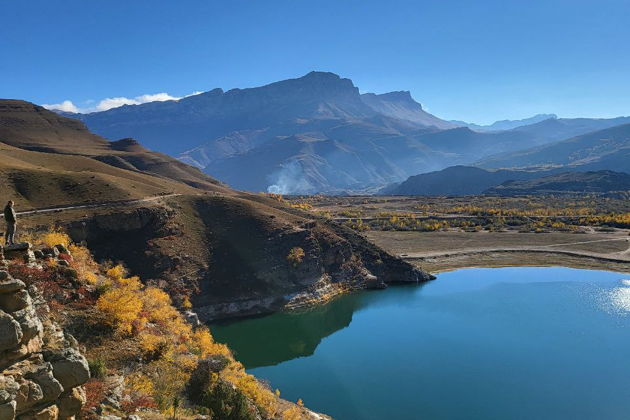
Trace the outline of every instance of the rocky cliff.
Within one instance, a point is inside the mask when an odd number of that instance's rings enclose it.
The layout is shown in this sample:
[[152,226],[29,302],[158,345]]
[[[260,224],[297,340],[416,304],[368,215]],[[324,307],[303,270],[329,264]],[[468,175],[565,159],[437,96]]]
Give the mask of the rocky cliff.
[[76,340],[71,336],[66,334],[54,323],[48,319],[49,308],[34,286],[27,287],[23,281],[11,277],[7,271],[1,270],[0,275],[0,420],[71,420],[77,418],[85,399],[85,392],[81,386],[89,379],[89,370],[87,361],[79,351]]
[[[321,303],[348,291],[370,288],[385,288],[387,284],[400,282],[413,283],[430,280],[432,276],[387,253],[351,230],[312,214],[292,209],[285,204],[259,196],[244,195],[240,197],[215,196],[174,198],[164,206],[147,207],[91,217],[68,224],[68,232],[74,241],[87,243],[99,260],[124,260],[132,273],[140,275],[146,282],[155,284],[169,291],[177,303],[179,295],[187,295],[203,320],[268,313],[283,309],[303,307]],[[294,249],[304,253],[298,261],[291,261],[289,255]]]

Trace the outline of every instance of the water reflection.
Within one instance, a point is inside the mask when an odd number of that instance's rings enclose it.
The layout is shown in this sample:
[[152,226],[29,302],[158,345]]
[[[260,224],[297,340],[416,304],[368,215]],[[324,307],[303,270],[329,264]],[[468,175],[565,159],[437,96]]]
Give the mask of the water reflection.
[[402,305],[409,304],[416,301],[414,290],[419,290],[422,285],[394,286],[402,293],[388,294],[371,291],[347,295],[334,300],[328,304],[311,310],[288,313],[278,313],[267,316],[214,324],[210,326],[214,337],[219,342],[228,343],[238,359],[248,369],[274,365],[293,359],[312,355],[324,338],[349,326],[353,318],[353,314],[368,306]]
[[627,419],[630,408],[630,364],[624,349],[630,348],[630,282],[627,274],[562,268],[504,268],[500,269],[469,269],[441,274],[438,280],[421,287],[392,287],[387,290],[361,293],[343,297],[321,308],[300,314],[280,314],[213,327],[217,339],[228,342],[254,375],[267,381],[289,400],[303,399],[309,407],[343,420],[415,420],[419,418],[442,419]]

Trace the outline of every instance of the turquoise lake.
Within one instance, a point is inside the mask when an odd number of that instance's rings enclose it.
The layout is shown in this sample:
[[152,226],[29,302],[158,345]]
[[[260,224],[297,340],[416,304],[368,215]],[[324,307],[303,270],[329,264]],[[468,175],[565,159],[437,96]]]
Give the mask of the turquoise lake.
[[300,397],[309,408],[331,415],[337,420],[480,419],[630,419],[630,274],[551,267],[541,268],[522,268],[465,269],[439,274],[437,280],[421,286],[392,286],[386,290],[362,292],[342,297],[320,308],[300,313],[282,313],[211,326],[215,338],[230,345],[249,372],[269,382],[272,388],[281,390],[282,397],[294,401]]

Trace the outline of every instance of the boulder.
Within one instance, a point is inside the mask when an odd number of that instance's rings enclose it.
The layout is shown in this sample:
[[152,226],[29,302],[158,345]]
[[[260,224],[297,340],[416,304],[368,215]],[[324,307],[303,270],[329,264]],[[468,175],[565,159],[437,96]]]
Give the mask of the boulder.
[[66,246],[62,244],[58,244],[53,247],[53,248],[57,250],[59,254],[65,254],[70,255],[70,253]]
[[192,311],[186,311],[185,313],[184,311],[184,316],[187,322],[194,327],[197,327],[201,325],[198,314]]
[[20,243],[11,245],[6,245],[2,248],[6,256],[8,252],[30,250],[32,245],[28,242],[24,242]]
[[[36,384],[41,388],[42,396],[41,402],[51,402],[57,399],[62,393],[64,389],[61,383],[53,376],[53,372],[50,363],[45,363],[35,372],[29,373],[24,377],[30,380]],[[18,403],[18,410],[21,411],[20,405]]]
[[26,308],[19,311],[14,312],[12,315],[19,324],[22,330],[23,336],[21,342],[25,343],[29,341],[33,338],[40,334],[43,330],[43,326],[41,321],[32,305]]
[[12,398],[11,394],[9,394],[8,390],[4,389],[0,389],[0,404],[3,404],[10,401]]
[[22,380],[19,385],[19,389],[14,398],[16,405],[16,412],[21,413],[27,411],[44,400],[44,395],[41,386],[30,380]]
[[22,243],[6,246],[3,248],[5,258],[10,260],[15,259],[22,259],[26,263],[34,263],[36,260],[30,243],[25,242]]
[[[4,294],[13,293],[17,291],[25,289],[26,287],[25,283],[18,279],[14,279],[9,277],[4,277],[6,278],[0,279],[0,294]],[[1,270],[0,273],[4,273]]]
[[19,390],[19,385],[12,376],[8,376],[0,374],[0,390],[0,403],[5,403],[12,399],[16,395]]
[[54,376],[62,385],[67,390],[85,383],[90,377],[88,362],[78,351],[72,348],[67,348],[60,351],[50,352],[45,352],[44,356],[47,361],[51,363]]
[[64,420],[69,419],[78,414],[86,401],[86,395],[84,389],[81,387],[77,387],[68,392],[63,394],[61,398],[59,399],[57,404],[59,408],[59,419]]
[[22,329],[18,321],[17,321],[10,315],[1,310],[0,311],[0,352],[17,347],[21,342],[23,335]]
[[56,405],[52,405],[41,410],[32,412],[18,416],[17,420],[58,420],[59,409]]
[[25,290],[19,290],[13,293],[5,294],[0,294],[0,308],[9,313],[13,312],[18,311],[25,308],[31,304],[31,299],[29,293]]
[[45,255],[43,256],[51,257],[55,258],[58,257],[59,253],[58,249],[53,247],[48,247],[50,248],[44,248],[40,251]]
[[0,419],[2,419],[11,420],[15,418],[16,406],[16,402],[14,401],[9,401],[9,402],[2,404],[0,404]]

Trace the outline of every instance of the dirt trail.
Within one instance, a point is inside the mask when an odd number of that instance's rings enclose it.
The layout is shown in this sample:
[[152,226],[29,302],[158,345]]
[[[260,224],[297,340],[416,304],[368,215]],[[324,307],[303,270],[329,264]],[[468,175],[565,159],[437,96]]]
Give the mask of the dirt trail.
[[65,210],[86,209],[108,207],[126,206],[136,204],[146,203],[181,195],[177,193],[168,194],[138,199],[103,202],[99,203],[79,204],[58,206],[45,208],[36,209],[25,211],[17,212],[17,215],[21,216],[25,216],[37,214],[56,212],[60,212]]

